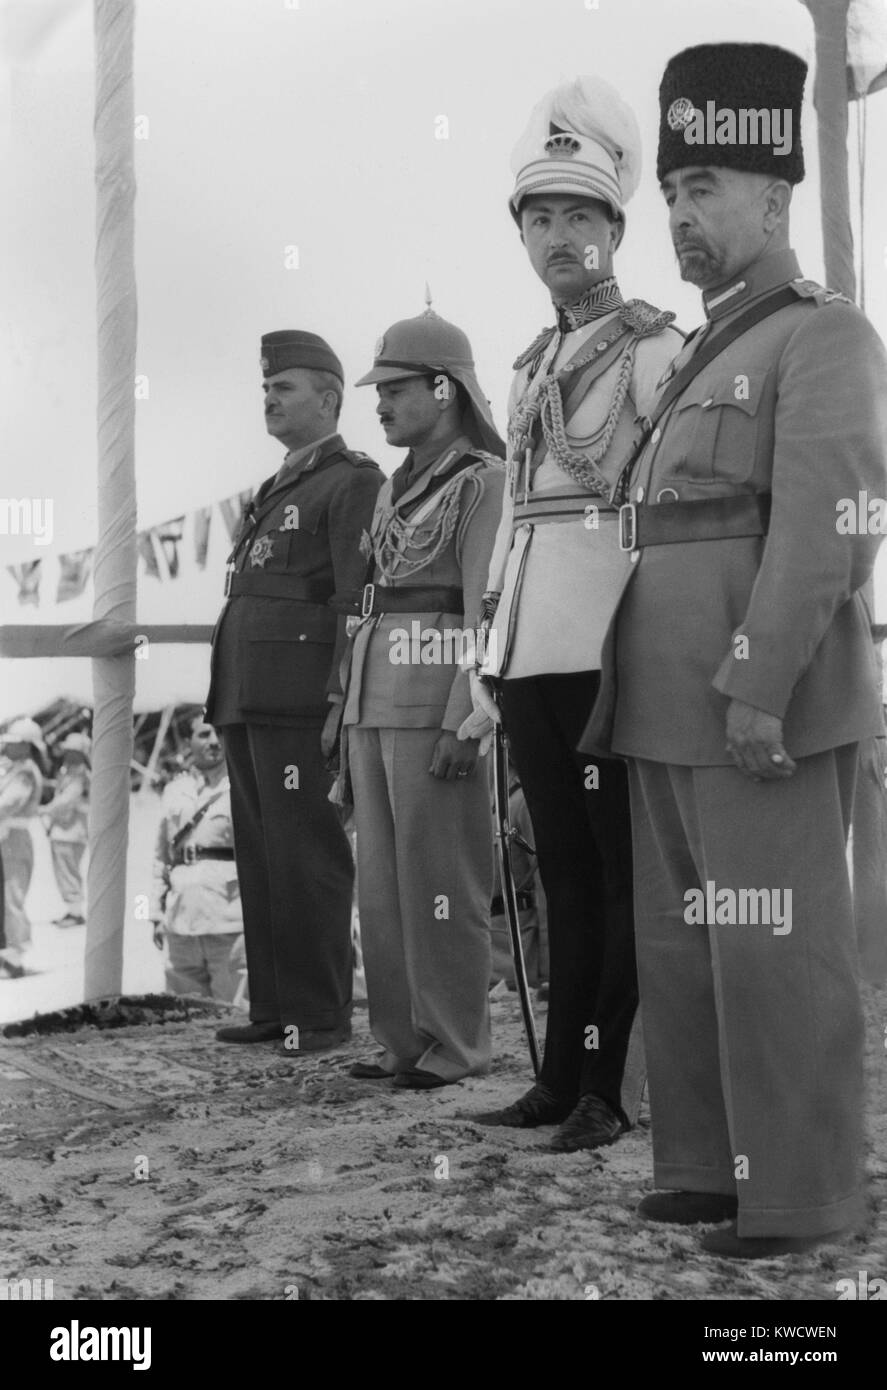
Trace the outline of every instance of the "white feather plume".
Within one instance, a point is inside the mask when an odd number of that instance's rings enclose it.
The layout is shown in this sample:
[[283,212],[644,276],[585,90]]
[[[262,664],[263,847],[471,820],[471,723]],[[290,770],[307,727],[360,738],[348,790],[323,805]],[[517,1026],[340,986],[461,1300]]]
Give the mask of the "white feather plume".
[[641,145],[639,128],[633,112],[610,84],[598,76],[584,75],[563,83],[546,94],[533,110],[525,132],[513,151],[511,163],[514,175],[540,154],[552,123],[582,136],[593,138],[610,152],[618,172],[623,202],[627,203],[638,186],[641,169]]

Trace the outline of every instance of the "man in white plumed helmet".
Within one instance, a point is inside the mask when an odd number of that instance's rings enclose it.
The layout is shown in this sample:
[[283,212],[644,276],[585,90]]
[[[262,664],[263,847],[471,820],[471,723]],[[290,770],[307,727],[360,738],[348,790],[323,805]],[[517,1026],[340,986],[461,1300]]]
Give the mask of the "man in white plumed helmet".
[[580,755],[575,749],[600,685],[601,643],[628,572],[628,557],[619,548],[617,512],[608,499],[642,416],[683,337],[669,325],[674,316],[638,300],[624,301],[611,264],[625,229],[625,207],[640,177],[640,142],[635,116],[608,83],[586,75],[557,87],[539,102],[513,155],[515,186],[509,205],[533,268],[551,294],[557,320],[519,356],[510,400],[508,481],[481,615],[492,628],[488,659],[473,680],[475,711],[461,731],[467,737],[501,715],[527,800],[549,912],[550,996],[543,1066],[536,1085],[507,1109],[476,1117],[486,1123],[523,1127],[558,1124],[551,1147],[565,1152],[611,1144],[630,1126],[622,1077],[638,999],[633,933],[631,835],[626,769],[622,761]]

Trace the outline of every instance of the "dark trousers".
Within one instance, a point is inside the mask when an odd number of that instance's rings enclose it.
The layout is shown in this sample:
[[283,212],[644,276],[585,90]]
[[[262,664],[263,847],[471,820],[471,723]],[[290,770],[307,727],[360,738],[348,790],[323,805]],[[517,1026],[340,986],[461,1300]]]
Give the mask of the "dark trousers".
[[583,672],[503,680],[500,687],[503,720],[529,809],[548,910],[550,965],[549,1008],[541,1082],[566,1099],[594,1093],[618,1110],[629,1037],[638,1002],[633,922],[631,831],[627,772],[624,762],[582,754],[575,751],[599,687],[599,672]]
[[307,1029],[336,1028],[350,1018],[352,993],[352,950],[350,932],[354,870],[351,852],[338,809],[327,799],[332,780],[324,765],[320,747],[321,722],[314,727],[298,728],[235,724],[221,727],[229,772],[236,859],[243,909],[251,1017],[254,1022],[277,1021]]

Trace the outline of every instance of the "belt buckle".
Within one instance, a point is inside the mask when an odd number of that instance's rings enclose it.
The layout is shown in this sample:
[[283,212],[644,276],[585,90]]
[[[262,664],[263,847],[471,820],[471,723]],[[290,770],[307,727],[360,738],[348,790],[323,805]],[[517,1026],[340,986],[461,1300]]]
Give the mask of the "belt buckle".
[[361,604],[361,618],[367,618],[372,617],[375,591],[375,583],[369,583],[364,586]]
[[629,502],[620,506],[618,514],[619,520],[619,547],[624,552],[630,552],[636,550],[637,534],[637,503]]
[[194,865],[197,861],[198,857],[197,852],[197,846],[193,843],[189,843],[183,847],[183,863],[186,865]]

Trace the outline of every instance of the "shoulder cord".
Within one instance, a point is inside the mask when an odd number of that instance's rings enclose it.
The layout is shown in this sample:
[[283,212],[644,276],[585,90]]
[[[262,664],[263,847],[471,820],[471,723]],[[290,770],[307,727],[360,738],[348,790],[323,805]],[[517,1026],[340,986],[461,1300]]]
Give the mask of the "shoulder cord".
[[611,487],[598,466],[610,446],[631,382],[638,338],[634,334],[618,360],[618,377],[607,415],[601,430],[596,434],[599,441],[589,453],[578,452],[572,449],[566,433],[560,384],[556,375],[547,375],[518,407],[513,418],[512,434],[515,439],[528,436],[534,422],[538,417],[547,448],[558,465],[569,477],[596,495],[608,495]]
[[[432,519],[425,525],[412,525],[393,512],[375,548],[375,559],[383,582],[389,582],[396,574],[399,579],[414,575],[432,563],[445,549],[453,535],[459,519],[459,505],[461,488],[470,470],[464,470],[454,476],[440,492]],[[425,552],[407,560],[406,551]]]

